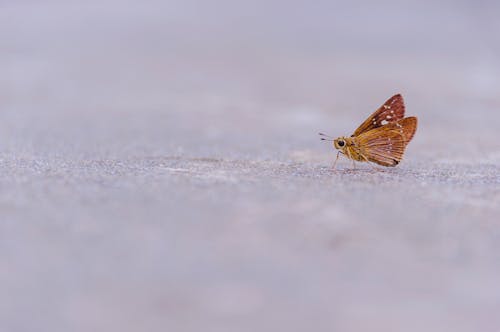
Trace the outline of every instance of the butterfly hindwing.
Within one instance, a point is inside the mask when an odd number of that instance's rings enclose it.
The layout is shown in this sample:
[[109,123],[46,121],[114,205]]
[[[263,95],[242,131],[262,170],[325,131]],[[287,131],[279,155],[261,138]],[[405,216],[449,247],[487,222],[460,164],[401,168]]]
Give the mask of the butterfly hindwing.
[[418,122],[418,121],[416,117],[408,117],[399,121],[395,124],[398,129],[403,132],[403,133],[405,137],[405,141],[406,145],[412,140],[415,134],[417,128]]
[[368,161],[376,163],[385,166],[395,166],[399,164],[403,157],[406,146],[412,139],[416,131],[417,121],[416,117],[409,117],[390,124],[385,125],[363,133],[356,138],[357,144],[359,148],[359,153]]
[[417,126],[418,121],[416,117],[407,117],[396,122],[380,127],[380,129],[393,130],[397,131],[401,135],[402,135],[405,142],[405,146],[411,141],[415,134]]
[[363,133],[385,125],[389,123],[393,123],[398,121],[404,118],[405,111],[405,107],[403,98],[401,94],[397,94],[390,98],[378,109],[367,119],[358,127],[352,136],[357,136]]

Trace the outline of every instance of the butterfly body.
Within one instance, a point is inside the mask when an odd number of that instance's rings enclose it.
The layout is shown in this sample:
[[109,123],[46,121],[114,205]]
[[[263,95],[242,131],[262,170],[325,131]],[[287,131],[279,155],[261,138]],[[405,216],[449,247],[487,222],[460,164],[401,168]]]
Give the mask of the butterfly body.
[[370,162],[389,167],[393,167],[399,164],[403,157],[406,147],[413,137],[416,131],[418,121],[416,117],[404,117],[405,109],[403,98],[399,93],[388,100],[364,122],[361,125],[351,137],[340,137],[333,140],[333,147],[350,159],[354,161],[365,162]]

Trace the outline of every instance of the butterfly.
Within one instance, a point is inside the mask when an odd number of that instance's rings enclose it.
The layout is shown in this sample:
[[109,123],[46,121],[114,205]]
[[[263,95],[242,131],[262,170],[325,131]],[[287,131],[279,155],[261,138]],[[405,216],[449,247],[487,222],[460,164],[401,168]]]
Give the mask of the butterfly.
[[335,167],[341,153],[353,161],[366,162],[370,162],[389,167],[395,167],[400,163],[403,157],[406,147],[415,135],[418,121],[416,117],[404,117],[405,113],[405,107],[403,98],[401,94],[396,94],[388,100],[357,128],[353,134],[349,137],[341,137],[334,139],[331,136],[320,133],[322,140],[333,142],[334,148],[338,150],[337,157],[333,166]]

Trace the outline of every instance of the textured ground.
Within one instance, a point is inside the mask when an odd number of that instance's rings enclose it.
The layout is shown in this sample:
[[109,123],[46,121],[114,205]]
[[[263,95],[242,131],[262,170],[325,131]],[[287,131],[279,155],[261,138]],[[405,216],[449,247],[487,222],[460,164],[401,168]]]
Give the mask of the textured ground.
[[[199,3],[183,1],[141,3],[108,1],[73,3],[62,1],[0,1],[0,331],[375,331],[500,331],[500,140],[500,62],[498,6],[492,2],[450,2],[439,7],[429,2],[359,4],[320,2],[313,6],[298,2]],[[419,116],[419,130],[399,168],[373,169],[360,163],[355,171],[345,159],[332,171],[333,149],[317,139],[319,130],[334,135],[350,134],[375,108],[397,91],[406,97],[408,115]]]

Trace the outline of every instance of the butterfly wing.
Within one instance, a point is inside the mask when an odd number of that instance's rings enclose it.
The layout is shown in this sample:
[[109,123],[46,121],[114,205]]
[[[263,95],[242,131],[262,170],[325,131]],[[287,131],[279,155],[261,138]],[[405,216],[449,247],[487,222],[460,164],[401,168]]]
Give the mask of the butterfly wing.
[[356,144],[359,150],[360,155],[368,161],[376,163],[383,166],[393,167],[399,164],[403,157],[404,153],[406,147],[413,137],[415,133],[417,125],[417,117],[409,117],[390,124],[385,125],[363,133],[356,138]]
[[408,117],[398,121],[394,124],[392,125],[395,125],[399,131],[404,136],[406,146],[412,140],[416,132],[418,121],[417,117]]
[[374,129],[382,126],[389,123],[393,123],[398,121],[404,118],[405,111],[405,107],[403,98],[401,94],[397,94],[390,98],[378,109],[356,129],[356,130],[352,136],[357,136],[363,133]]

